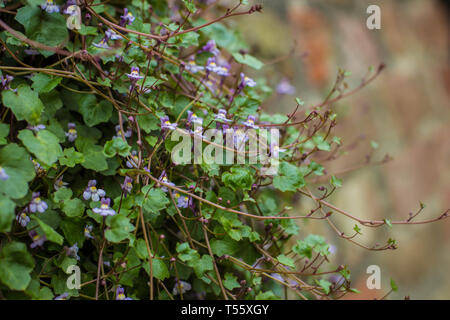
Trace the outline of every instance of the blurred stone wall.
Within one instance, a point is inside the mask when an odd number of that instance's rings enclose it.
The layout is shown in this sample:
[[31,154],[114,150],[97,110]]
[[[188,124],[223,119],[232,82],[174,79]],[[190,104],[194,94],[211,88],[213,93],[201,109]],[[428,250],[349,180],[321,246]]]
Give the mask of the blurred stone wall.
[[[276,94],[262,107],[268,110],[287,113],[292,111],[294,97],[299,96],[309,104],[320,102],[331,87],[339,67],[353,72],[348,84],[357,86],[369,67],[384,63],[388,66],[378,79],[360,92],[334,106],[340,117],[336,131],[346,145],[357,143],[356,148],[326,168],[331,173],[338,173],[363,163],[370,150],[370,140],[378,141],[379,147],[373,157],[380,160],[387,153],[395,159],[384,166],[369,166],[350,173],[339,174],[345,184],[333,197],[332,202],[359,217],[398,220],[406,218],[409,212],[417,211],[420,200],[428,206],[417,219],[433,218],[450,208],[450,107],[449,22],[447,12],[441,2],[432,0],[261,0],[252,2],[265,4],[264,14],[255,14],[236,21],[252,48],[252,53],[269,63],[263,70],[273,88],[284,76],[296,86],[295,96],[281,96]],[[384,243],[390,237],[395,237],[400,249],[387,252],[370,252],[337,238],[326,224],[319,222],[300,223],[305,233],[315,232],[323,235],[337,247],[334,262],[348,264],[353,273],[353,285],[363,293],[349,298],[368,298],[381,297],[389,288],[389,281],[392,277],[401,289],[389,298],[402,298],[407,295],[414,299],[450,299],[450,219],[443,222],[427,225],[383,227],[376,231],[364,228],[362,242],[370,246],[377,242]],[[372,264],[380,265],[382,273],[382,290],[367,290],[366,285],[366,267]],[[367,8],[372,3],[381,7],[381,30],[368,30],[366,26]],[[355,224],[351,221],[335,218],[336,224],[349,233]],[[293,56],[283,59],[294,45],[296,50]],[[298,210],[305,210],[309,204],[301,201]]]

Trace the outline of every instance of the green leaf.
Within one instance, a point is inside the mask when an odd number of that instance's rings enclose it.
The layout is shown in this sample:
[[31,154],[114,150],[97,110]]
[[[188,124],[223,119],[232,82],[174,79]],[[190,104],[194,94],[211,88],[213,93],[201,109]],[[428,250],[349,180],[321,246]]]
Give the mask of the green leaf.
[[337,188],[342,187],[342,180],[334,176],[332,176],[330,181],[331,185]]
[[106,220],[106,225],[110,228],[105,231],[105,236],[108,241],[116,243],[130,238],[130,233],[135,229],[134,225],[130,223],[130,219],[126,217],[119,214],[112,216],[108,216]]
[[279,299],[270,289],[269,291],[263,292],[258,293],[258,295],[256,295],[255,300],[277,300]]
[[295,191],[299,188],[305,187],[305,183],[303,175],[299,169],[299,168],[294,165],[287,162],[281,162],[279,170],[278,175],[274,177],[273,182],[273,186],[283,192],[288,191]]
[[226,273],[224,279],[223,284],[226,289],[231,290],[241,287],[238,281],[237,282],[237,277],[230,273]]
[[0,281],[13,290],[25,290],[27,287],[31,280],[30,273],[34,267],[34,260],[27,250],[25,243],[11,242],[11,243],[5,244],[0,252]]
[[58,244],[61,245],[63,244],[64,238],[51,227],[37,217],[38,216],[33,215],[31,219],[36,220],[44,233],[48,241],[50,241]]
[[244,55],[238,52],[233,52],[235,53],[232,53],[233,58],[239,63],[241,63],[249,66],[253,68],[258,70],[262,68],[264,65],[265,64],[253,56],[249,54],[246,54]]
[[213,261],[210,255],[203,255],[201,259],[196,259],[188,263],[192,268],[193,266],[194,271],[198,278],[201,278],[204,274],[205,272],[214,270],[213,269]]
[[39,99],[38,93],[32,90],[27,84],[22,84],[18,87],[16,92],[9,90],[4,90],[2,93],[2,100],[4,105],[12,110],[17,120],[25,120],[31,124],[38,124],[40,120],[41,114],[44,108],[43,102]]
[[78,152],[77,152],[73,147],[64,149],[63,156],[59,157],[59,161],[61,165],[73,168],[76,164],[80,164],[84,162],[85,160],[84,156],[82,153]]
[[144,196],[143,207],[146,212],[153,213],[157,213],[161,210],[167,207],[170,202],[165,192],[159,188],[151,188],[149,185],[142,188],[142,192]]
[[[162,280],[166,279],[170,277],[170,273],[165,262],[162,260],[157,258],[153,258],[152,261],[153,276],[158,279],[161,280]],[[148,267],[148,264],[144,264],[144,266],[147,265]]]
[[34,75],[31,80],[33,81],[32,88],[39,93],[48,93],[54,89],[62,80],[62,77],[49,76],[49,75],[43,73],[39,73],[35,75]]
[[297,244],[292,247],[293,251],[301,256],[311,259],[313,251],[318,253],[323,256],[329,255],[329,245],[325,241],[323,237],[316,235],[310,234],[303,240],[297,240]]
[[84,203],[80,200],[80,199],[76,198],[75,199],[65,200],[63,203],[61,208],[64,213],[69,217],[79,217],[83,215],[85,207]]
[[383,222],[384,220],[385,224],[392,228],[392,224],[389,219],[384,219]]
[[103,152],[106,157],[111,158],[118,154],[123,157],[126,157],[130,152],[131,148],[126,141],[125,141],[121,138],[113,138],[115,139],[109,141],[105,144]]
[[217,239],[212,239],[211,242],[211,246],[212,252],[216,255],[220,257],[226,254],[231,256],[235,254],[239,249],[239,243],[235,241],[230,238],[227,237],[221,240]]
[[295,266],[294,261],[290,258],[286,256],[283,254],[282,254],[277,257],[278,262],[279,262],[284,265],[294,268],[295,268]]
[[57,203],[61,201],[69,200],[72,196],[73,193],[71,189],[64,187],[56,191],[53,195],[53,200],[56,204]]
[[81,248],[85,240],[84,232],[85,222],[84,220],[77,218],[66,218],[61,222],[60,226],[67,241],[71,246],[77,243],[78,247]]
[[16,206],[14,202],[8,198],[0,195],[0,232],[10,232],[11,230],[12,222],[14,221],[15,215],[15,206]]
[[7,143],[6,137],[8,136],[9,132],[9,125],[4,123],[0,123],[0,145],[3,145]]
[[40,163],[50,166],[57,161],[62,154],[62,150],[58,139],[54,134],[49,131],[45,130],[40,130],[35,136],[32,131],[27,129],[19,131],[18,138],[22,141],[26,148],[36,156]]
[[320,279],[318,282],[316,279],[316,282],[323,290],[325,294],[329,294],[330,293],[330,289],[332,285],[332,283],[324,279]]
[[103,100],[98,104],[95,95],[91,94],[87,94],[82,97],[79,102],[80,103],[79,110],[83,117],[84,121],[87,126],[91,127],[96,125],[100,123],[107,122],[111,118],[113,106],[107,100]]
[[396,292],[398,291],[398,287],[393,279],[391,279],[390,282],[390,284],[392,291]]
[[229,187],[235,191],[240,190],[251,190],[253,182],[253,176],[251,172],[248,168],[242,167],[232,167],[229,172],[224,172],[222,175],[222,181],[224,182],[225,186]]
[[182,0],[184,4],[190,13],[195,13],[196,9],[196,7],[194,3],[193,4],[193,0]]
[[10,144],[0,149],[0,165],[9,177],[8,180],[0,182],[0,194],[5,194],[14,199],[18,199],[24,197],[28,191],[28,181],[31,181],[35,176],[35,169],[29,155],[25,150],[25,149],[15,144]]

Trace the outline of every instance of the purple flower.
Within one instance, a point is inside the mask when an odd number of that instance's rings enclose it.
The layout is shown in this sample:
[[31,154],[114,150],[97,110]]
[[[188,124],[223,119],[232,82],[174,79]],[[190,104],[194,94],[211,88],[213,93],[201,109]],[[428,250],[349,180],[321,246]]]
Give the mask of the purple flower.
[[187,291],[191,290],[191,284],[190,284],[187,282],[181,280],[177,280],[172,291],[173,296],[174,295],[183,294]]
[[116,300],[133,300],[132,298],[126,297],[124,289],[122,287],[118,286],[118,288],[116,290]]
[[252,79],[244,75],[244,73],[240,73],[241,81],[241,85],[240,83],[239,87],[242,91],[243,88],[247,86],[250,87],[254,87],[256,86],[256,82]]
[[178,193],[175,193],[175,199],[177,202],[177,207],[180,208],[187,208],[189,205],[189,197],[187,196],[183,196]]
[[139,160],[139,159],[138,155],[136,151],[132,151],[130,158],[131,159],[126,162],[126,166],[129,168],[138,168]]
[[177,126],[177,124],[175,123],[171,123],[168,116],[164,116],[160,118],[161,125],[161,129],[165,130],[166,129],[171,130],[175,130]]
[[113,30],[112,29],[108,29],[105,33],[106,37],[106,39],[115,40],[119,40],[123,38],[123,37],[118,34]]
[[93,46],[98,47],[96,48],[110,49],[109,45],[107,44],[107,40],[109,40],[105,37],[106,38],[102,38],[99,43],[93,43]]
[[188,110],[187,112],[188,116],[187,118],[187,122],[190,126],[191,123],[202,125],[203,123],[203,119],[199,117],[194,113],[192,111]]
[[8,75],[4,75],[6,76],[0,76],[0,89],[3,90],[9,90],[11,89],[10,84],[14,78],[15,77]]
[[129,192],[130,193],[133,187],[133,183],[132,185],[133,179],[128,176],[126,176],[122,185],[121,183],[121,188],[124,193],[125,198]]
[[27,129],[34,131],[32,132],[37,132],[46,128],[46,126],[41,124],[35,126],[29,125],[28,124]]
[[54,298],[54,300],[69,300],[67,299],[69,296],[70,295],[66,292]]
[[68,123],[68,132],[65,133],[66,137],[68,137],[68,140],[71,142],[75,141],[77,138],[77,134],[76,125],[73,123]]
[[120,16],[121,19],[120,24],[122,26],[129,25],[133,23],[135,19],[135,18],[131,12],[126,8],[124,8],[124,12],[123,16]]
[[295,87],[291,85],[289,81],[285,78],[280,81],[276,88],[277,93],[281,95],[293,95],[295,92]]
[[249,115],[246,121],[242,123],[247,127],[249,127],[254,129],[258,129],[259,127],[256,125],[255,124],[256,119],[255,116],[251,115]]
[[202,47],[202,49],[198,52],[209,52],[213,54],[214,56],[218,56],[220,53],[220,52],[217,48],[215,41],[216,40],[209,40],[206,44],[206,45]]
[[139,80],[143,78],[144,78],[144,76],[140,76],[140,71],[138,67],[133,67],[131,68],[131,72],[130,74],[126,74],[132,83],[136,83]]
[[236,148],[236,149],[240,150],[241,149],[245,146],[245,143],[249,138],[247,134],[244,129],[239,128],[235,128],[233,136],[234,144]]
[[279,146],[277,145],[271,145],[270,148],[270,152],[272,157],[278,158],[279,157],[279,153],[282,152],[284,152],[288,150],[286,149],[279,148]]
[[25,211],[15,217],[18,222],[22,227],[26,227],[30,221],[30,217],[27,215],[26,211],[28,209],[25,209]]
[[[116,136],[113,137],[113,139],[116,138],[122,138],[122,136],[120,130],[121,130],[120,125],[116,125],[115,128],[116,132]],[[124,137],[126,138],[130,138],[132,135],[132,128],[130,127],[128,127],[126,131],[124,133]]]
[[58,5],[54,4],[54,1],[52,0],[46,0],[46,3],[42,4],[41,6],[42,10],[44,10],[48,13],[50,13],[59,12],[60,10]]
[[[166,184],[171,186],[175,186],[175,184],[169,181],[166,173],[164,169],[158,180]],[[162,186],[160,187],[162,191],[167,192],[168,190],[169,189],[165,186]]]
[[30,248],[32,248],[32,249],[38,246],[42,247],[44,243],[47,239],[46,239],[45,235],[39,235],[35,230],[31,230],[29,233],[29,235],[33,242],[30,244]]
[[228,76],[229,74],[229,68],[226,66],[222,66],[217,64],[215,57],[210,57],[212,58],[208,58],[206,67],[206,71],[215,73],[220,76]]
[[74,245],[68,248],[66,246],[66,255],[70,257],[77,259],[75,260],[80,260],[80,256],[79,258],[78,254],[79,249],[76,242]]
[[0,180],[3,180],[4,181],[9,179],[9,175],[7,174],[6,173],[4,168],[0,166]]
[[55,190],[59,190],[59,189],[68,185],[68,183],[64,182],[63,181],[63,176],[62,176],[57,179],[56,180],[54,184],[54,186]]
[[203,133],[203,127],[201,126],[196,126],[195,129],[190,131],[191,134],[195,134],[193,135],[200,138],[204,138]]
[[194,59],[192,58],[187,62],[189,63],[185,64],[185,69],[193,73],[197,73],[197,72],[202,70],[205,68],[202,66],[200,66],[196,64]]
[[215,120],[221,122],[230,122],[233,121],[226,118],[227,114],[227,111],[224,109],[219,109],[217,114],[215,116]]
[[44,168],[35,160],[31,157],[30,158],[30,159],[32,162],[34,166],[36,173],[38,173],[38,174],[44,171]]
[[93,228],[93,226],[91,225],[86,225],[84,229],[84,234],[85,238],[92,239],[94,238],[91,233]]
[[115,210],[113,210],[110,206],[110,202],[112,201],[108,198],[102,198],[101,201],[101,206],[98,208],[94,208],[92,209],[93,211],[94,212],[101,215],[102,216],[107,216],[111,215],[112,216],[116,214]]
[[87,187],[84,191],[83,194],[83,198],[86,200],[92,199],[94,201],[99,201],[102,196],[103,198],[106,194],[104,190],[102,189],[97,189],[96,184],[97,184],[96,180],[90,180]]
[[32,196],[32,200],[30,204],[29,205],[29,211],[34,213],[35,212],[37,211],[41,213],[45,212],[48,207],[48,206],[40,197],[40,193],[38,192],[34,192]]
[[206,79],[208,80],[204,82],[204,85],[208,88],[213,92],[215,92],[217,89],[216,82],[214,80],[208,79]]

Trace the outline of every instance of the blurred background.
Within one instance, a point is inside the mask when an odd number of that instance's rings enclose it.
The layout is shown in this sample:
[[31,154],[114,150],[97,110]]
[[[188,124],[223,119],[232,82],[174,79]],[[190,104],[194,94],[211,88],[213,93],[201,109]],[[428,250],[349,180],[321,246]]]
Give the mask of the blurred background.
[[[338,69],[342,68],[351,72],[348,82],[350,86],[357,86],[370,67],[385,63],[387,67],[376,80],[353,96],[345,99],[334,106],[338,119],[335,135],[342,137],[344,145],[354,147],[344,156],[327,164],[326,170],[344,180],[343,186],[329,200],[339,207],[361,218],[404,220],[410,212],[417,212],[421,200],[427,207],[417,219],[435,218],[450,207],[450,114],[449,15],[444,1],[429,0],[259,0],[251,2],[264,4],[264,13],[233,20],[251,47],[251,53],[266,62],[274,62],[261,69],[274,89],[284,80],[296,89],[288,94],[275,94],[262,106],[267,111],[285,113],[292,112],[295,97],[301,97],[309,106],[321,102],[333,85]],[[396,250],[377,252],[368,251],[336,237],[333,230],[324,222],[299,222],[304,236],[311,232],[322,235],[337,248],[332,261],[337,264],[347,264],[352,272],[352,285],[362,293],[345,297],[351,299],[381,298],[390,288],[390,278],[394,279],[400,289],[388,298],[401,299],[408,295],[411,299],[450,299],[450,219],[432,224],[386,227],[375,230],[363,228],[359,241],[371,247],[376,243],[385,244],[389,237],[394,238],[400,247]],[[374,264],[381,268],[382,290],[368,290],[366,286],[366,268]],[[381,30],[370,30],[366,27],[367,7],[376,3],[381,9]],[[366,166],[352,172],[345,171],[364,164],[371,151],[371,141],[375,141],[379,146],[372,155],[373,160],[381,160],[387,154],[394,158],[383,166]],[[346,219],[337,219],[333,214],[333,219],[342,230],[350,234],[355,223]],[[295,210],[303,213],[313,204],[301,199]],[[288,55],[295,46],[294,55]]]

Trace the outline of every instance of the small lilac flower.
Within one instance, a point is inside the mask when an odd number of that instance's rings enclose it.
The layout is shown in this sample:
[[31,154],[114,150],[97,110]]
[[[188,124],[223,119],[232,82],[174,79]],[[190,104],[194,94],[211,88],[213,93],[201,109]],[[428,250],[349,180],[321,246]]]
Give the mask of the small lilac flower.
[[246,126],[254,129],[258,129],[259,127],[256,125],[255,124],[256,119],[255,116],[251,115],[249,115],[246,121],[242,123]]
[[203,123],[203,119],[199,117],[194,113],[192,111],[188,110],[187,113],[188,114],[187,118],[187,122],[190,126],[191,123],[202,125]]
[[41,124],[35,126],[29,125],[28,124],[27,129],[34,131],[32,132],[37,132],[46,128],[46,126]]
[[204,85],[208,88],[213,92],[215,92],[217,89],[216,82],[214,80],[208,79],[208,80],[204,82]]
[[133,183],[133,179],[128,176],[126,176],[122,185],[121,183],[121,188],[124,193],[125,198],[129,192],[130,193],[132,190],[133,186],[132,181]]
[[[122,138],[122,136],[120,130],[121,130],[120,125],[116,125],[115,128],[116,132],[116,136],[113,137],[113,139],[118,138]],[[126,138],[130,138],[132,135],[132,128],[130,127],[128,127],[126,131],[124,133],[124,137]]]
[[[166,174],[165,169],[160,176],[158,180],[166,184],[171,186],[175,186],[175,184],[169,181]],[[167,192],[168,190],[169,189],[165,186],[162,186],[160,187],[162,191]]]
[[192,131],[190,133],[199,138],[204,138],[203,133],[203,127],[201,126],[196,126],[194,130],[190,130]]
[[102,198],[101,201],[101,206],[98,208],[94,208],[92,209],[93,211],[94,212],[101,215],[102,216],[112,216],[116,214],[115,210],[113,210],[110,206],[110,202],[112,201],[108,198]]
[[69,294],[66,292],[54,298],[54,300],[68,300]]
[[126,163],[126,166],[129,168],[138,168],[139,160],[139,159],[138,155],[136,151],[132,151],[130,161],[129,159]]
[[171,130],[175,130],[177,126],[177,124],[175,123],[171,123],[168,116],[164,116],[160,118],[161,124],[161,129],[165,130],[166,129]]
[[243,148],[245,145],[245,143],[249,138],[245,130],[241,129],[242,128],[238,128],[234,130],[233,138],[235,147],[239,150]]
[[277,93],[281,95],[293,95],[295,92],[295,87],[291,85],[289,81],[285,78],[280,81],[276,88]]
[[207,60],[206,70],[209,72],[211,72],[215,73],[220,76],[228,76],[229,74],[229,70],[226,66],[222,66],[218,65],[215,58],[213,57],[212,57]]
[[126,297],[124,288],[123,288],[119,286],[118,286],[116,290],[116,300],[133,300],[132,298]]
[[190,284],[187,282],[181,280],[177,280],[174,286],[172,293],[174,295],[183,294],[192,289],[191,284]]
[[46,0],[46,2],[45,3],[41,5],[42,10],[44,10],[48,13],[50,13],[59,12],[60,10],[59,6],[55,4],[53,0]]
[[278,158],[279,157],[279,153],[281,152],[285,152],[288,150],[286,149],[281,148],[277,145],[271,145],[270,148],[270,152],[272,157]]
[[217,114],[215,116],[215,120],[221,122],[230,122],[233,120],[227,119],[227,111],[224,109],[219,109]]
[[44,171],[44,168],[35,160],[31,157],[30,158],[30,159],[32,162],[34,166],[36,173],[38,173],[38,174]]
[[202,49],[198,52],[209,52],[213,54],[214,56],[218,56],[220,53],[216,45],[215,40],[209,40],[206,44],[206,45],[202,47]]
[[144,78],[145,77],[140,75],[140,71],[138,67],[133,67],[131,68],[131,72],[130,74],[126,74],[132,83],[136,83],[139,80]]
[[40,197],[40,193],[38,192],[34,192],[32,196],[32,200],[30,204],[29,205],[29,211],[34,213],[35,212],[37,211],[41,213],[45,212],[48,207],[48,206]]
[[240,73],[241,80],[241,84],[238,86],[243,89],[243,88],[247,86],[250,87],[254,87],[256,86],[256,82],[252,79],[244,75],[244,73]]
[[80,256],[79,258],[78,253],[79,249],[77,243],[76,243],[72,246],[67,248],[66,246],[65,248],[67,257],[68,256],[74,258],[77,260],[80,260]]
[[193,73],[196,73],[204,69],[204,67],[196,64],[194,59],[192,58],[187,62],[189,63],[185,64],[185,69]]
[[0,89],[3,90],[11,90],[10,83],[13,81],[14,77],[9,75],[4,75],[6,76],[0,76]]
[[130,11],[126,8],[124,8],[124,12],[123,16],[120,16],[121,19],[120,24],[122,26],[128,25],[132,24],[135,19],[135,18],[132,13],[133,12],[128,12]]
[[24,53],[30,56],[40,55],[40,52],[34,49],[30,48],[27,49],[26,50],[25,48]]
[[123,39],[123,37],[115,32],[114,30],[110,29],[108,29],[105,33],[107,39],[114,40],[118,40]]
[[91,233],[92,233],[93,226],[91,225],[86,225],[84,229],[84,234],[85,238],[92,239],[94,238]]
[[27,215],[26,210],[25,211],[18,215],[16,217],[17,222],[23,227],[26,227],[30,221],[30,217]]
[[86,200],[92,199],[94,201],[99,201],[101,197],[103,198],[106,194],[104,190],[102,189],[97,189],[96,184],[97,184],[96,180],[90,180],[88,183],[88,185],[84,191],[83,194],[83,198]]
[[175,193],[175,199],[177,202],[177,207],[180,208],[187,208],[189,205],[189,197],[187,196],[183,196],[178,193]]
[[77,134],[76,125],[73,123],[68,123],[68,132],[65,133],[66,137],[68,137],[68,140],[71,142],[75,141],[77,138]]
[[93,43],[92,45],[98,48],[109,49],[110,49],[110,47],[107,43],[107,38],[102,38],[99,43]]
[[63,176],[62,176],[57,179],[56,180],[54,184],[54,186],[55,190],[59,190],[59,189],[68,185],[68,183],[64,182],[63,181]]
[[9,175],[5,173],[7,172],[5,170],[4,168],[0,166],[0,180],[3,180],[4,181],[9,179]]
[[30,248],[32,248],[32,249],[38,246],[42,247],[44,243],[47,239],[46,239],[45,235],[39,235],[35,230],[31,230],[29,233],[29,235],[33,242],[30,244]]

